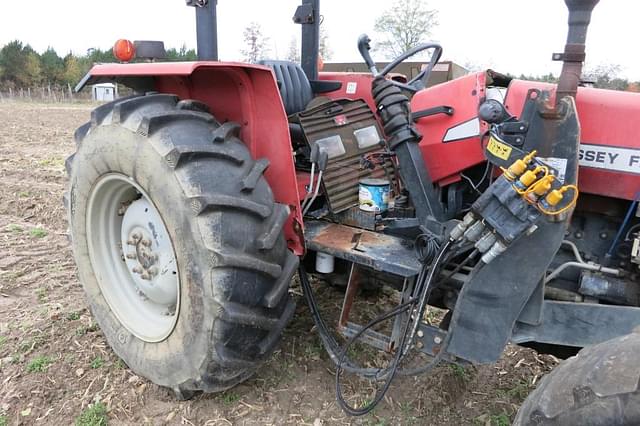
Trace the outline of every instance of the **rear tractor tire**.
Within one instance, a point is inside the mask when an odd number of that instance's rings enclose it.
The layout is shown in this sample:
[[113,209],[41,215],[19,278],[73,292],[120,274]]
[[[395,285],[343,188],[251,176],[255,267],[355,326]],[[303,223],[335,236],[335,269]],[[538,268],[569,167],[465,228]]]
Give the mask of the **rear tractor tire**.
[[516,426],[542,425],[565,426],[616,426],[640,424],[640,363],[637,358],[640,353],[640,329],[636,329],[633,333],[582,349],[577,355],[564,361],[545,377],[541,381],[538,387],[530,394],[521,407],[514,422]]
[[274,202],[272,192],[263,175],[269,161],[252,159],[246,147],[238,138],[239,125],[232,123],[219,124],[203,105],[194,101],[180,101],[173,95],[152,94],[121,99],[93,110],[91,121],[76,131],[77,152],[67,160],[70,182],[67,203],[74,255],[92,313],[114,351],[133,371],[157,384],[172,389],[179,398],[188,398],[198,391],[215,392],[227,389],[247,379],[272,353],[295,309],[287,289],[299,259],[287,249],[283,228],[289,213],[288,207]]

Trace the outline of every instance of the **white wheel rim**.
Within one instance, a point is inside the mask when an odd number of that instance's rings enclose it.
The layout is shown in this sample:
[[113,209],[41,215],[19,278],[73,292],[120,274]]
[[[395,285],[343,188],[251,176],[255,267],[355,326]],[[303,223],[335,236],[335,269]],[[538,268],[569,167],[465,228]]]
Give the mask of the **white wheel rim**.
[[179,314],[180,284],[175,252],[171,239],[163,220],[147,193],[130,178],[122,174],[110,173],[99,178],[90,192],[86,220],[89,257],[101,292],[110,308],[121,324],[137,337],[147,342],[158,342],[167,338],[174,329]]

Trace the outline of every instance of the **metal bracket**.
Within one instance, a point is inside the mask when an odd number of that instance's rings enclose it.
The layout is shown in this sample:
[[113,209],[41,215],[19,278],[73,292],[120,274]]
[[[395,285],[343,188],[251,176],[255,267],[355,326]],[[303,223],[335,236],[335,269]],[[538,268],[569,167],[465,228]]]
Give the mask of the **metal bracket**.
[[198,7],[204,7],[208,4],[209,0],[186,0],[186,4],[187,6]]
[[553,53],[552,58],[553,61],[572,62],[581,63],[585,61],[586,55],[583,51],[582,53],[576,52],[564,52],[562,53]]
[[293,22],[297,24],[313,24],[314,22],[313,11],[313,7],[309,4],[304,4],[297,7],[296,11],[293,17]]
[[585,61],[586,54],[585,53],[585,45],[580,43],[567,43],[565,46],[565,51],[561,53],[553,53],[552,58],[553,61],[561,61],[568,62],[581,63]]

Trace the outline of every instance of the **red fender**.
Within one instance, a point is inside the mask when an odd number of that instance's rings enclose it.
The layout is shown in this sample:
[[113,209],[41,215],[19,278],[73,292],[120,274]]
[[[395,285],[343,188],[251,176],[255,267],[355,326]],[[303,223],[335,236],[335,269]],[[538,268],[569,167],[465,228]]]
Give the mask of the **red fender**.
[[273,190],[275,201],[290,206],[291,214],[285,226],[285,235],[290,249],[299,256],[304,253],[303,223],[287,118],[274,75],[270,68],[253,64],[218,62],[178,62],[172,63],[104,64],[94,66],[76,89],[80,90],[85,85],[105,81],[116,81],[158,92],[175,94],[182,99],[195,99],[207,104],[219,122],[234,121],[241,125],[241,136],[254,159],[265,158],[271,163],[264,175]]

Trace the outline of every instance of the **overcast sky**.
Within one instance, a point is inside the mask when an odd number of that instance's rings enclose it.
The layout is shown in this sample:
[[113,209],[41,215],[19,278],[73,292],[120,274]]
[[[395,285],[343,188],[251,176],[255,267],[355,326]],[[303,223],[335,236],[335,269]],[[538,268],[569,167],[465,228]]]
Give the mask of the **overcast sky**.
[[[35,0],[25,1],[1,0],[0,5],[0,46],[16,38],[29,43],[39,52],[52,45],[61,55],[71,51],[82,54],[90,47],[109,48],[117,38],[164,40],[167,47],[195,46],[195,10],[185,6],[184,0],[106,0],[102,1],[82,0]],[[502,72],[534,74],[559,73],[560,65],[550,61],[551,53],[562,50],[565,41],[567,12],[563,0],[427,0],[429,7],[439,11],[439,24],[431,37],[444,46],[444,59],[490,67]],[[640,80],[640,57],[638,46],[640,38],[640,0],[602,0],[595,10],[587,42],[587,65],[616,64],[622,66],[622,76],[635,81]],[[286,57],[291,38],[300,34],[300,27],[292,23],[291,18],[300,0],[219,0],[219,47],[221,60],[241,60],[242,30],[251,21],[259,22],[270,39],[271,57]],[[359,34],[366,32],[375,40],[373,29],[374,21],[392,1],[386,0],[322,0],[322,13],[334,61],[360,61],[355,42]]]

